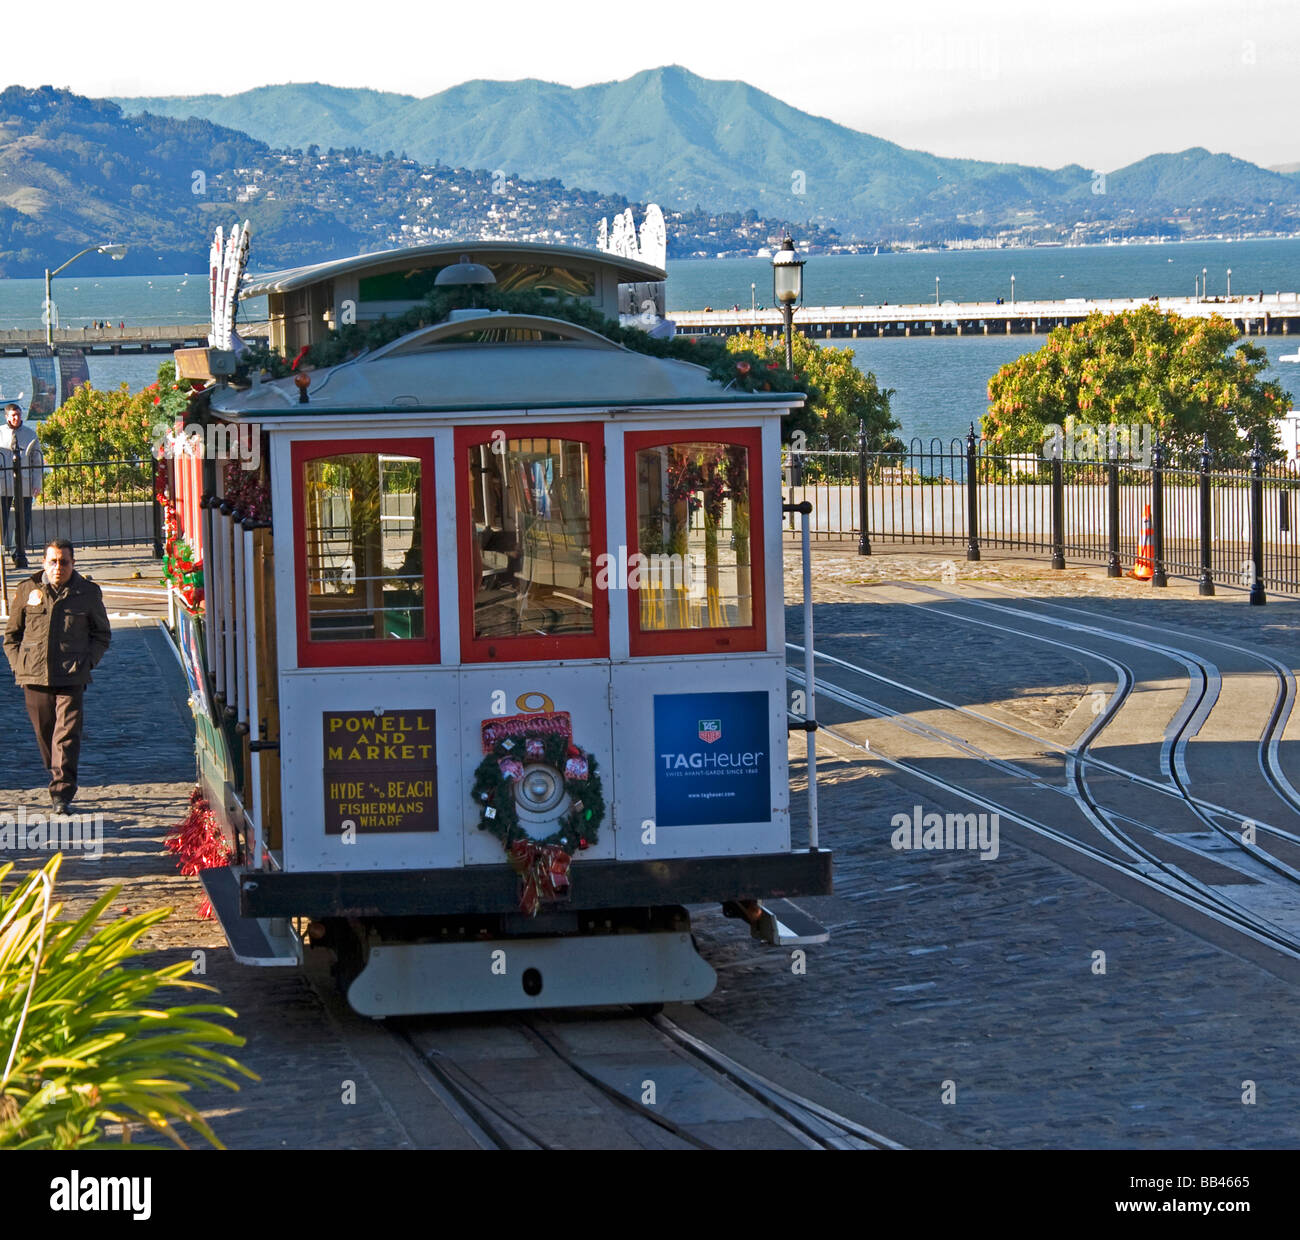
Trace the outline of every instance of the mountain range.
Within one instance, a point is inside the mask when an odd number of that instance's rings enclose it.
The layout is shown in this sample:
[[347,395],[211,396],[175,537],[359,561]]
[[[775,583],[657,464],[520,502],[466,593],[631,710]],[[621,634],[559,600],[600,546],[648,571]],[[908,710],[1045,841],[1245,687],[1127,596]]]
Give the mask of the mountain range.
[[403,153],[423,163],[503,171],[531,180],[558,178],[562,183],[686,210],[698,203],[713,211],[757,210],[763,216],[812,220],[879,239],[949,223],[953,235],[1033,222],[1161,220],[1191,212],[1246,214],[1273,228],[1279,213],[1300,207],[1300,177],[1199,148],[1149,157],[1103,176],[1076,164],[1055,169],[933,156],[805,113],[743,82],[706,80],[679,66],[665,66],[618,81],[576,88],[535,80],[466,82],[426,98],[311,83],[268,86],[230,96],[117,97],[125,112],[207,119],[277,147],[353,148]]

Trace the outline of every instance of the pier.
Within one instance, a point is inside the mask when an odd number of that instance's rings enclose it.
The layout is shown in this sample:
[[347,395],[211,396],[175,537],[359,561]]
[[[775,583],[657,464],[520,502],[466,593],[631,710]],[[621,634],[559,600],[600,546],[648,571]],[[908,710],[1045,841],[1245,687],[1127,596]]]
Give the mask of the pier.
[[[76,347],[88,356],[172,354],[177,348],[206,346],[211,325],[202,323],[190,325],[162,326],[130,325],[120,328],[115,325],[97,329],[86,327],[56,329],[53,334],[53,347]],[[47,340],[44,328],[0,330],[0,357],[27,357],[31,346],[43,346]],[[269,338],[269,322],[240,324],[237,330],[243,340]]]
[[[794,327],[813,339],[904,336],[1044,334],[1055,327],[1077,323],[1094,313],[1118,313],[1147,306],[1188,317],[1206,318],[1216,314],[1232,321],[1242,335],[1300,335],[1300,292],[1278,292],[1259,295],[1205,299],[1177,297],[1039,300],[1034,301],[955,303],[923,303],[894,305],[802,306],[794,312]],[[783,315],[778,308],[756,310],[711,309],[669,312],[680,335],[728,335],[756,330],[775,333],[783,329]]]

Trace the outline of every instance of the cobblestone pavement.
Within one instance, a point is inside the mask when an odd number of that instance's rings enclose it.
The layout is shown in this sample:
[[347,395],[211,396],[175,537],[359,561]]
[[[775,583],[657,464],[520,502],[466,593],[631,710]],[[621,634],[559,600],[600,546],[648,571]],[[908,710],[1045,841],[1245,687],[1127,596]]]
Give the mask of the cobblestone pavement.
[[[233,962],[217,923],[197,917],[203,893],[197,879],[180,876],[162,840],[184,813],[194,781],[193,733],[178,666],[152,621],[115,620],[112,646],[87,692],[80,793],[73,809],[103,816],[103,859],[67,852],[56,894],[70,913],[87,905],[109,887],[122,886],[113,914],[167,907],[174,912],[139,941],[147,953],[140,963],[155,966],[191,958],[219,993],[201,1000],[225,1003],[239,1013],[233,1028],[248,1041],[234,1056],[261,1077],[261,1082],[243,1081],[238,1094],[215,1089],[202,1104],[217,1136],[230,1148],[398,1148],[411,1142],[377,1084],[368,1076],[300,971],[247,969]],[[47,811],[46,778],[18,690],[9,675],[0,676],[0,724],[9,738],[0,772],[0,812]],[[0,854],[22,872],[41,866],[49,854],[29,850]],[[349,1081],[354,1101],[344,1104]],[[192,991],[176,1001],[195,1002]]]
[[[1004,1147],[1295,1147],[1300,1090],[1296,1080],[1300,995],[1271,974],[1071,873],[1004,836],[999,858],[892,851],[888,818],[919,803],[942,811],[966,808],[829,742],[820,769],[822,841],[837,852],[836,895],[807,903],[832,929],[831,943],[808,949],[806,972],[796,972],[790,952],[754,945],[739,924],[703,909],[695,924],[703,951],[719,971],[719,988],[700,1008],[741,1034],[881,1103],[938,1127],[956,1144]],[[396,1148],[420,1143],[352,1037],[300,972],[243,969],[232,962],[214,922],[198,920],[199,885],[178,875],[161,839],[183,812],[193,780],[192,742],[179,674],[163,641],[143,621],[118,619],[112,648],[88,694],[81,808],[105,814],[104,859],[68,858],[59,896],[74,908],[111,884],[126,884],[116,908],[172,907],[175,911],[146,941],[152,963],[205,953],[206,979],[239,1014],[234,1027],[249,1040],[238,1057],[263,1078],[232,1095],[220,1090],[204,1101],[218,1135],[235,1148]],[[873,557],[868,575],[856,555],[818,549],[819,644],[869,658],[888,675],[971,701],[998,704],[1024,726],[1064,736],[1090,675],[1084,661],[1011,650],[908,609],[873,604],[871,580],[917,579],[960,591],[965,577],[944,585],[942,560],[932,556]],[[1097,568],[1054,574],[1041,565],[982,563],[979,580],[1267,646],[1294,664],[1297,603],[1250,608],[1235,598],[1197,600],[1193,587],[1174,586],[1164,599],[1136,583],[1110,583]],[[11,739],[0,767],[0,809],[44,806],[44,778],[17,690],[0,676],[0,718]],[[126,557],[95,576],[132,589]],[[153,608],[142,592],[139,607],[112,597],[110,611]],[[792,746],[792,774],[800,781],[802,739]],[[12,858],[27,870],[43,859],[28,852]],[[1254,1082],[1255,1103],[1243,1105],[1244,1082]],[[799,641],[797,609],[790,617],[790,639]],[[343,1105],[348,1081],[355,1085],[355,1103]]]
[[[836,852],[836,895],[803,902],[831,928],[830,944],[809,949],[805,975],[794,973],[789,951],[755,948],[711,912],[695,928],[720,975],[720,987],[700,1006],[713,1017],[877,1100],[964,1138],[1004,1148],[1293,1148],[1300,1144],[1297,1127],[1300,993],[1280,979],[1005,838],[995,862],[967,854],[896,852],[889,846],[890,816],[919,804],[945,813],[969,808],[827,739],[819,776],[821,841]],[[942,561],[922,556],[871,557],[819,552],[816,559],[818,647],[964,701],[1009,696],[1004,706],[1037,715],[1036,730],[1063,720],[1087,673],[1066,656],[1044,656],[1007,639],[927,617],[917,609],[873,604],[873,581],[924,580],[961,592],[965,578],[944,585]],[[1253,609],[1240,597],[1200,600],[1193,585],[1172,588],[1164,598],[1137,582],[1109,582],[1100,568],[1053,571],[1039,564],[986,563],[976,566],[981,586],[998,585],[1136,619],[1268,647],[1295,668],[1300,605],[1290,601]],[[792,641],[800,641],[800,612],[791,607],[786,621]],[[786,574],[789,602],[799,589],[797,570]]]

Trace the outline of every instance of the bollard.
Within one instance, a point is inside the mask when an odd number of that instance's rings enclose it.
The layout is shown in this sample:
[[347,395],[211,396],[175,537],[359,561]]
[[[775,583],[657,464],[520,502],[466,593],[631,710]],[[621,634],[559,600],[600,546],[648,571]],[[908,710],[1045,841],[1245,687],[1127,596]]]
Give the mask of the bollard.
[[1064,548],[1064,498],[1063,461],[1059,453],[1051,461],[1051,502],[1052,554],[1051,567],[1056,570],[1065,569]]
[[865,421],[860,426],[858,436],[859,458],[859,521],[860,533],[858,547],[858,555],[869,556],[871,552],[869,537],[869,498],[867,468],[867,443]]
[[1110,443],[1107,470],[1108,514],[1108,558],[1107,577],[1118,578],[1124,576],[1119,554],[1120,528],[1119,473],[1117,458],[1118,446],[1112,435]]
[[966,458],[966,477],[968,534],[966,559],[971,562],[980,560],[978,512],[977,471],[977,444],[972,421],[967,439]]
[[1252,568],[1249,601],[1250,605],[1262,605],[1267,602],[1263,584],[1263,456],[1256,440],[1251,452],[1251,548]]
[[1212,512],[1210,471],[1212,459],[1208,431],[1204,436],[1200,462],[1199,490],[1200,508],[1200,550],[1201,570],[1198,585],[1198,595],[1212,597],[1215,593],[1212,570]]
[[1152,503],[1153,525],[1153,575],[1151,581],[1152,587],[1165,588],[1168,584],[1164,566],[1163,521],[1163,448],[1158,439],[1153,445],[1152,458]]

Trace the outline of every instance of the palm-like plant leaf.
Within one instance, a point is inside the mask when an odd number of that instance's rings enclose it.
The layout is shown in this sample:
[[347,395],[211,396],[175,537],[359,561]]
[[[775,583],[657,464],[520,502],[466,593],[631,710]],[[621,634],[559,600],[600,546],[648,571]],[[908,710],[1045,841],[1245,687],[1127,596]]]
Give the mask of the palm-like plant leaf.
[[245,1040],[209,1017],[235,1017],[229,1008],[212,1004],[158,1005],[159,992],[214,989],[189,977],[191,966],[187,961],[152,969],[128,968],[129,962],[145,954],[134,947],[142,934],[170,914],[162,909],[96,925],[121,890],[109,890],[74,920],[58,922],[59,905],[45,906],[45,875],[52,885],[63,857],[55,855],[45,868],[6,894],[3,885],[13,865],[0,866],[0,1148],[87,1148],[107,1144],[104,1123],[118,1123],[127,1141],[133,1124],[142,1123],[181,1147],[187,1145],[176,1125],[190,1128],[215,1146],[221,1143],[187,1095],[193,1088],[219,1085],[237,1090],[234,1074],[259,1079],[218,1047],[241,1047]]

